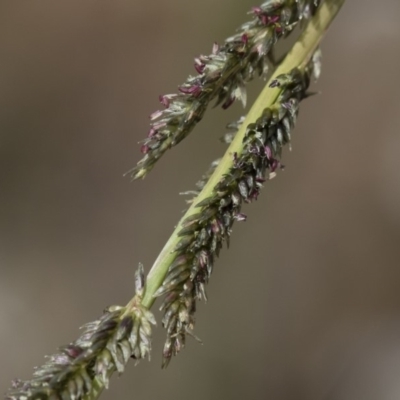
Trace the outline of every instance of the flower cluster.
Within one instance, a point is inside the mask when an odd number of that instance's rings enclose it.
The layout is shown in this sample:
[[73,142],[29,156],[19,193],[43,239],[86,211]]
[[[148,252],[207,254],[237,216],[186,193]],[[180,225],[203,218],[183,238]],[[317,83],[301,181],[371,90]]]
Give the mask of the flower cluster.
[[311,63],[304,70],[294,69],[291,73],[279,76],[271,83],[271,87],[281,87],[280,95],[273,106],[265,109],[257,121],[247,127],[243,142],[243,152],[233,155],[233,166],[215,187],[213,194],[196,205],[198,211],[184,220],[179,234],[181,238],[175,249],[176,256],[168,271],[167,276],[155,296],[165,295],[161,308],[164,312],[163,325],[167,331],[167,338],[163,352],[163,367],[167,366],[172,356],[177,354],[184,346],[187,333],[192,336],[195,320],[196,300],[207,300],[205,288],[212,272],[215,258],[218,256],[224,242],[228,243],[234,221],[245,221],[246,217],[241,211],[242,204],[256,200],[266,179],[274,176],[277,169],[282,167],[280,162],[281,152],[284,145],[290,143],[292,131],[298,114],[299,102],[308,95],[307,91],[313,71],[319,72],[318,57],[314,57]]
[[59,349],[58,353],[50,356],[44,365],[36,368],[32,379],[28,381],[17,380],[13,382],[13,389],[8,393],[6,398],[10,400],[45,400],[50,399],[79,400],[92,391],[96,379],[108,388],[109,375],[115,370],[122,373],[128,360],[132,358],[138,361],[143,358],[150,356],[151,346],[151,324],[156,324],[153,314],[141,305],[144,283],[143,267],[140,265],[136,275],[136,296],[127,307],[115,306],[108,307],[99,320],[86,324],[83,328],[84,332],[78,339],[70,344]]
[[288,35],[298,23],[308,19],[313,15],[320,4],[322,0],[268,0],[261,5],[252,9],[253,19],[241,26],[236,34],[226,40],[222,46],[214,44],[211,55],[206,56],[202,55],[195,59],[194,65],[198,75],[189,77],[184,84],[179,87],[179,93],[160,96],[160,101],[166,109],[156,111],[150,116],[151,128],[140,149],[144,156],[133,169],[127,172],[135,179],[143,177],[149,172],[160,157],[164,154],[166,150],[177,144],[189,134],[197,123],[201,120],[210,102],[215,99],[217,104],[221,104],[224,109],[228,108],[236,99],[241,100],[244,105],[246,101],[246,83],[250,81],[257,75],[265,75],[268,70],[269,57],[274,46],[279,39]]

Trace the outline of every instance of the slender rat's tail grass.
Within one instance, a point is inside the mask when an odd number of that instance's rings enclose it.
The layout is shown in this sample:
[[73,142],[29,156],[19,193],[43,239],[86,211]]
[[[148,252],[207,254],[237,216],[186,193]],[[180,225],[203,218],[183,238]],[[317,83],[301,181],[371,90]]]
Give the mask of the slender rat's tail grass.
[[179,94],[161,96],[160,100],[166,108],[152,115],[150,132],[142,147],[145,156],[131,172],[133,179],[145,176],[167,149],[186,137],[202,116],[213,98],[226,109],[236,98],[246,103],[245,84],[257,75],[262,75],[267,71],[271,52],[280,38],[284,38],[300,23],[302,33],[283,61],[276,68],[267,84],[245,117],[230,125],[222,140],[230,145],[223,157],[215,161],[198,183],[196,190],[185,193],[194,196],[188,201],[189,207],[155,262],[146,279],[141,264],[136,273],[136,294],[127,305],[109,307],[99,319],[84,326],[80,337],[48,358],[46,363],[36,369],[32,378],[26,381],[14,380],[12,389],[5,395],[8,400],[95,400],[108,385],[112,372],[122,373],[129,359],[140,360],[150,356],[152,327],[156,321],[150,310],[157,297],[162,297],[163,325],[166,330],[162,366],[166,368],[172,357],[184,347],[187,335],[194,336],[196,301],[207,299],[205,287],[209,280],[216,260],[224,243],[228,244],[234,222],[247,220],[241,206],[257,199],[265,182],[274,177],[277,171],[283,167],[280,160],[283,148],[290,144],[301,101],[309,96],[308,88],[312,77],[318,78],[321,69],[319,45],[325,32],[346,0],[269,0],[251,10],[253,19],[241,27],[238,32],[221,46],[215,45],[211,56],[201,56],[194,61],[198,76],[189,78],[179,89]]

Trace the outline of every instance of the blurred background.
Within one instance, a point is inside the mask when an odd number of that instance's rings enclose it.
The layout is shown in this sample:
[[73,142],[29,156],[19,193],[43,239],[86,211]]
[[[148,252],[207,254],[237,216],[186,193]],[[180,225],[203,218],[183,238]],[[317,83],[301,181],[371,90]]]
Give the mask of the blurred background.
[[[185,208],[184,199],[177,194],[192,187],[211,162],[226,149],[217,140],[224,132],[224,125],[245,112],[238,103],[226,112],[213,108],[189,138],[164,156],[146,180],[132,183],[121,175],[140,160],[138,141],[148,133],[148,114],[159,108],[158,95],[173,92],[193,71],[193,57],[210,52],[213,41],[221,42],[248,18],[245,13],[255,4],[252,0],[164,1],[110,0],[0,0],[0,388],[4,393],[13,378],[30,379],[34,366],[44,363],[43,356],[78,337],[78,327],[97,318],[108,304],[125,304],[133,294],[135,267],[142,261],[148,271]],[[213,399],[346,400],[399,399],[400,393],[400,87],[398,76],[400,69],[400,1],[349,0],[323,42],[323,75],[314,89],[322,93],[304,102],[293,140],[293,151],[284,153],[285,170],[266,186],[257,202],[244,208],[249,220],[235,226],[230,251],[223,250],[208,288],[209,304],[198,307],[196,333],[204,343],[203,347],[190,339],[186,348],[164,372],[160,368],[164,332],[160,326],[155,330],[153,360],[134,367],[131,362],[122,378],[115,377],[102,399]],[[258,80],[250,86],[250,104],[264,84]]]

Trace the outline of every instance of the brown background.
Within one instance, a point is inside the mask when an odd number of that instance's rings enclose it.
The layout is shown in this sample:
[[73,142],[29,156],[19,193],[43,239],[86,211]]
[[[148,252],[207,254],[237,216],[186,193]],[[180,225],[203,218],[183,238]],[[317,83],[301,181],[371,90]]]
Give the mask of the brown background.
[[[212,110],[189,138],[167,154],[146,180],[132,183],[121,175],[139,160],[138,141],[148,133],[148,115],[159,107],[157,95],[172,92],[193,70],[193,56],[210,51],[213,41],[223,41],[246,17],[245,12],[253,5],[253,0],[154,1],[124,0],[0,0],[0,388],[5,391],[13,377],[30,378],[34,366],[43,363],[43,356],[78,336],[78,326],[97,317],[106,305],[126,302],[133,293],[133,273],[139,260],[149,269],[181,214],[185,202],[177,193],[191,188],[210,162],[225,149],[217,140],[225,124],[244,111],[237,105],[227,112]],[[164,333],[160,326],[155,332],[153,361],[130,366],[120,379],[115,378],[103,399],[205,399],[388,400],[400,398],[400,93],[400,1],[349,0],[324,41],[324,71],[317,88],[323,94],[304,103],[293,141],[293,152],[284,154],[285,171],[268,184],[257,203],[245,208],[249,221],[235,227],[231,249],[222,253],[208,290],[210,302],[198,310],[196,332],[204,340],[204,347],[189,339],[187,347],[165,372],[160,369],[160,354]],[[261,88],[260,80],[251,86],[250,101]]]

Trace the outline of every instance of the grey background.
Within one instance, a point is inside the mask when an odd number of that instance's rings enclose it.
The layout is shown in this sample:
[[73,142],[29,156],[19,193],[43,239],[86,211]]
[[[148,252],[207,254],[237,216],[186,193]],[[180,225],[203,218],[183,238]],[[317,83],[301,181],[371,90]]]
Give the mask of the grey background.
[[[210,51],[213,42],[229,36],[246,17],[246,12],[254,3],[250,0],[157,1],[119,0],[0,0],[0,388],[5,391],[14,377],[30,378],[34,366],[43,363],[43,356],[77,337],[79,326],[98,317],[105,305],[126,303],[133,292],[133,274],[139,260],[149,269],[179,218],[185,202],[177,193],[191,188],[212,160],[225,150],[217,139],[224,131],[224,125],[243,112],[239,103],[227,112],[212,109],[190,137],[166,155],[146,179],[132,184],[121,174],[133,166],[140,158],[138,142],[148,131],[148,115],[159,107],[157,95],[172,92],[193,71],[193,57]],[[222,399],[392,400],[400,397],[400,270],[400,115],[399,73],[400,67],[400,1],[349,0],[324,41],[323,75],[315,89],[323,93],[304,102],[290,153],[284,152],[285,171],[267,185],[257,203],[245,208],[249,220],[235,227],[230,250],[222,252],[208,289],[209,303],[198,308],[196,332],[204,341],[203,347],[192,340],[165,372],[160,369],[163,328],[156,328],[152,363],[142,362],[136,369],[131,363],[121,378],[115,377],[104,399]],[[250,103],[263,85],[259,80],[251,86]]]

